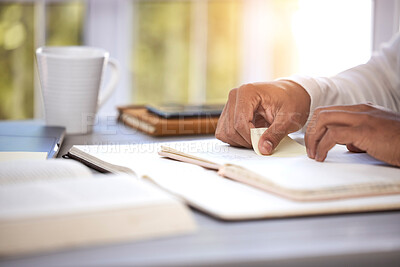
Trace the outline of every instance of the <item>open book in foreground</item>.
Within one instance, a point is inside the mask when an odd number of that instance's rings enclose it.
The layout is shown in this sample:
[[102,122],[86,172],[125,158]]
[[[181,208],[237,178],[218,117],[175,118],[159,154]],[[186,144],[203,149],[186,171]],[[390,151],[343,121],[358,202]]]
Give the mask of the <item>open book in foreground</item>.
[[175,198],[149,183],[128,175],[108,175],[92,176],[91,171],[83,165],[69,160],[57,160],[39,161],[10,161],[0,163],[0,257],[20,254],[98,244],[126,241],[193,232],[196,227],[190,212],[187,207]]
[[[258,156],[253,150],[236,148],[215,139],[194,141],[123,145],[101,145],[75,146],[68,152],[69,156],[106,171],[135,173],[138,177],[149,179],[168,191],[183,198],[192,206],[218,218],[232,220],[340,213],[396,209],[400,209],[400,169],[388,166],[364,154],[349,153],[344,146],[336,146],[329,154],[326,162],[321,163],[308,159],[306,155],[290,157],[272,157]],[[217,169],[224,177],[217,175]]]

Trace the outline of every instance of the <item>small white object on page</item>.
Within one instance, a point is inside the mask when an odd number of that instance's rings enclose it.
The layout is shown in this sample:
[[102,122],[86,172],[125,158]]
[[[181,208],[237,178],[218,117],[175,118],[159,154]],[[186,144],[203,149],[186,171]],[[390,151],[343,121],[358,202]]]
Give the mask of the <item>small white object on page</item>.
[[[306,153],[306,148],[292,139],[288,136],[285,136],[279,144],[275,149],[271,156],[276,157],[293,157],[303,155],[307,154]],[[259,150],[258,146],[259,140],[262,135],[268,128],[252,128],[251,131],[251,140],[254,151],[259,155],[262,155]]]

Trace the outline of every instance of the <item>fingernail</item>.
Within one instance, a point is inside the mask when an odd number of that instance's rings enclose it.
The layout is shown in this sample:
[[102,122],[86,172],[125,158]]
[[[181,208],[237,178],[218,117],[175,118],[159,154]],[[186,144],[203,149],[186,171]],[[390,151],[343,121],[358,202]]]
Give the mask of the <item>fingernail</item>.
[[273,146],[271,142],[267,140],[266,139],[263,143],[263,145],[260,150],[261,154],[271,154],[273,149]]

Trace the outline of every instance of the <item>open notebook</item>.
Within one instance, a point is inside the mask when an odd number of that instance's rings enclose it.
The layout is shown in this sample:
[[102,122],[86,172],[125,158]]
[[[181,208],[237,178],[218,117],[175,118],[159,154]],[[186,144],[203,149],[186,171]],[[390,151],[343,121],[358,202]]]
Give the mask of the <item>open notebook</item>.
[[[217,170],[220,175],[293,200],[302,201],[329,200],[365,196],[392,194],[400,194],[400,168],[388,166],[366,154],[357,154],[348,152],[344,146],[337,146],[329,152],[329,157],[323,164],[310,159],[305,154],[305,148],[288,137],[282,143],[284,149],[279,150],[281,145],[277,146],[277,151],[271,156],[258,155],[251,150],[232,147],[219,141],[210,142],[206,148],[201,146],[194,148],[189,146],[163,145],[159,154],[174,159]],[[299,148],[304,150],[303,155],[298,154]]]
[[[281,193],[263,190],[220,176],[214,169],[219,169],[223,166],[222,173],[226,175],[231,166],[240,166],[234,170],[243,171],[243,177],[246,177],[245,170],[260,174],[268,173],[272,183],[288,190],[318,192],[322,188],[340,188],[348,186],[350,190],[355,190],[356,185],[373,185],[384,184],[389,187],[398,185],[400,177],[400,169],[386,166],[365,154],[354,154],[347,152],[345,148],[338,146],[329,154],[326,163],[317,163],[304,156],[285,158],[257,156],[253,150],[235,148],[214,139],[209,140],[125,145],[99,145],[77,146],[72,147],[68,155],[73,158],[83,161],[104,171],[134,173],[139,177],[151,180],[166,190],[184,199],[192,206],[220,219],[233,220],[339,213],[396,209],[400,209],[400,194],[394,194],[374,196],[383,193],[379,191],[370,192],[364,197],[337,199],[331,195],[323,200],[318,200],[322,197],[306,197],[305,201],[297,201],[293,198],[281,197]],[[173,154],[176,159],[190,161],[194,160],[206,169],[194,164],[167,159],[158,155],[159,150],[169,156]],[[307,178],[312,173],[311,179]],[[295,196],[303,196],[302,193]]]

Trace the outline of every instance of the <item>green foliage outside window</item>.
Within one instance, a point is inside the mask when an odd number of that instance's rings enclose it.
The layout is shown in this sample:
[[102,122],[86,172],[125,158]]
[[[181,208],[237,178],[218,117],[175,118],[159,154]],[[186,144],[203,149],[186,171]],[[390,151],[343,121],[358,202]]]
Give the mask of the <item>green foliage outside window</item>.
[[34,29],[34,19],[33,4],[12,4],[0,3],[0,119],[14,119],[31,118],[33,115],[33,73]]
[[[38,29],[35,26],[35,3],[0,3],[0,119],[23,119],[32,118],[34,114],[34,80],[35,48],[35,34]],[[46,5],[46,45],[78,45],[82,43],[82,32],[84,5],[80,2],[67,2],[63,3],[51,3]]]
[[83,33],[84,13],[85,7],[82,2],[67,2],[63,3],[49,3],[46,7],[46,45],[54,46],[75,45],[81,45],[83,38]]
[[134,92],[133,99],[136,103],[157,102],[187,102],[188,93],[189,59],[190,23],[190,15],[191,1],[161,1],[157,2],[151,1],[141,1],[136,3],[135,9],[136,23],[134,26],[134,46],[132,56],[132,60]]
[[240,75],[241,36],[242,14],[241,12],[244,2],[235,0],[233,1],[210,1],[208,5],[208,20],[207,57],[207,73],[206,98],[207,102],[218,102],[223,103],[226,101],[229,90],[239,86]]
[[[211,0],[185,1],[135,0],[133,4],[132,42],[133,46],[131,51],[132,97],[131,102],[138,104],[148,103],[177,102],[183,103],[196,102],[199,95],[199,102],[225,102],[230,89],[239,86],[241,62],[243,13],[246,0]],[[34,60],[34,53],[36,46],[35,34],[40,30],[35,23],[38,19],[35,10],[41,2],[17,3],[1,2],[0,7],[0,119],[21,119],[32,118],[34,114]],[[46,45],[82,45],[85,8],[85,1],[59,1],[46,3],[45,14],[45,27]],[[297,0],[267,0],[274,13],[280,15],[269,19],[276,24],[278,34],[270,37],[274,52],[266,61],[273,59],[273,72],[276,77],[285,76],[290,68],[296,66],[292,61],[297,56],[289,51],[294,51],[294,43],[290,28],[290,19],[297,6]],[[131,35],[127,33],[126,43]],[[195,34],[200,32],[200,37]]]
[[[196,46],[195,41],[201,41],[191,36],[197,26],[193,25],[195,12],[201,12],[196,10],[196,1],[152,1],[148,0],[135,2],[134,15],[135,22],[133,26],[133,41],[132,66],[134,94],[132,100],[136,103],[147,103],[178,102],[182,103],[193,102],[189,96],[190,90],[190,78],[201,73],[190,67],[195,59],[191,46]],[[205,101],[210,102],[224,102],[228,91],[238,85],[239,77],[239,67],[241,23],[241,8],[243,4],[243,0],[208,0],[206,6],[206,18],[203,26],[207,36],[202,40],[206,41],[204,58],[206,66],[205,76],[200,78],[205,80]]]

